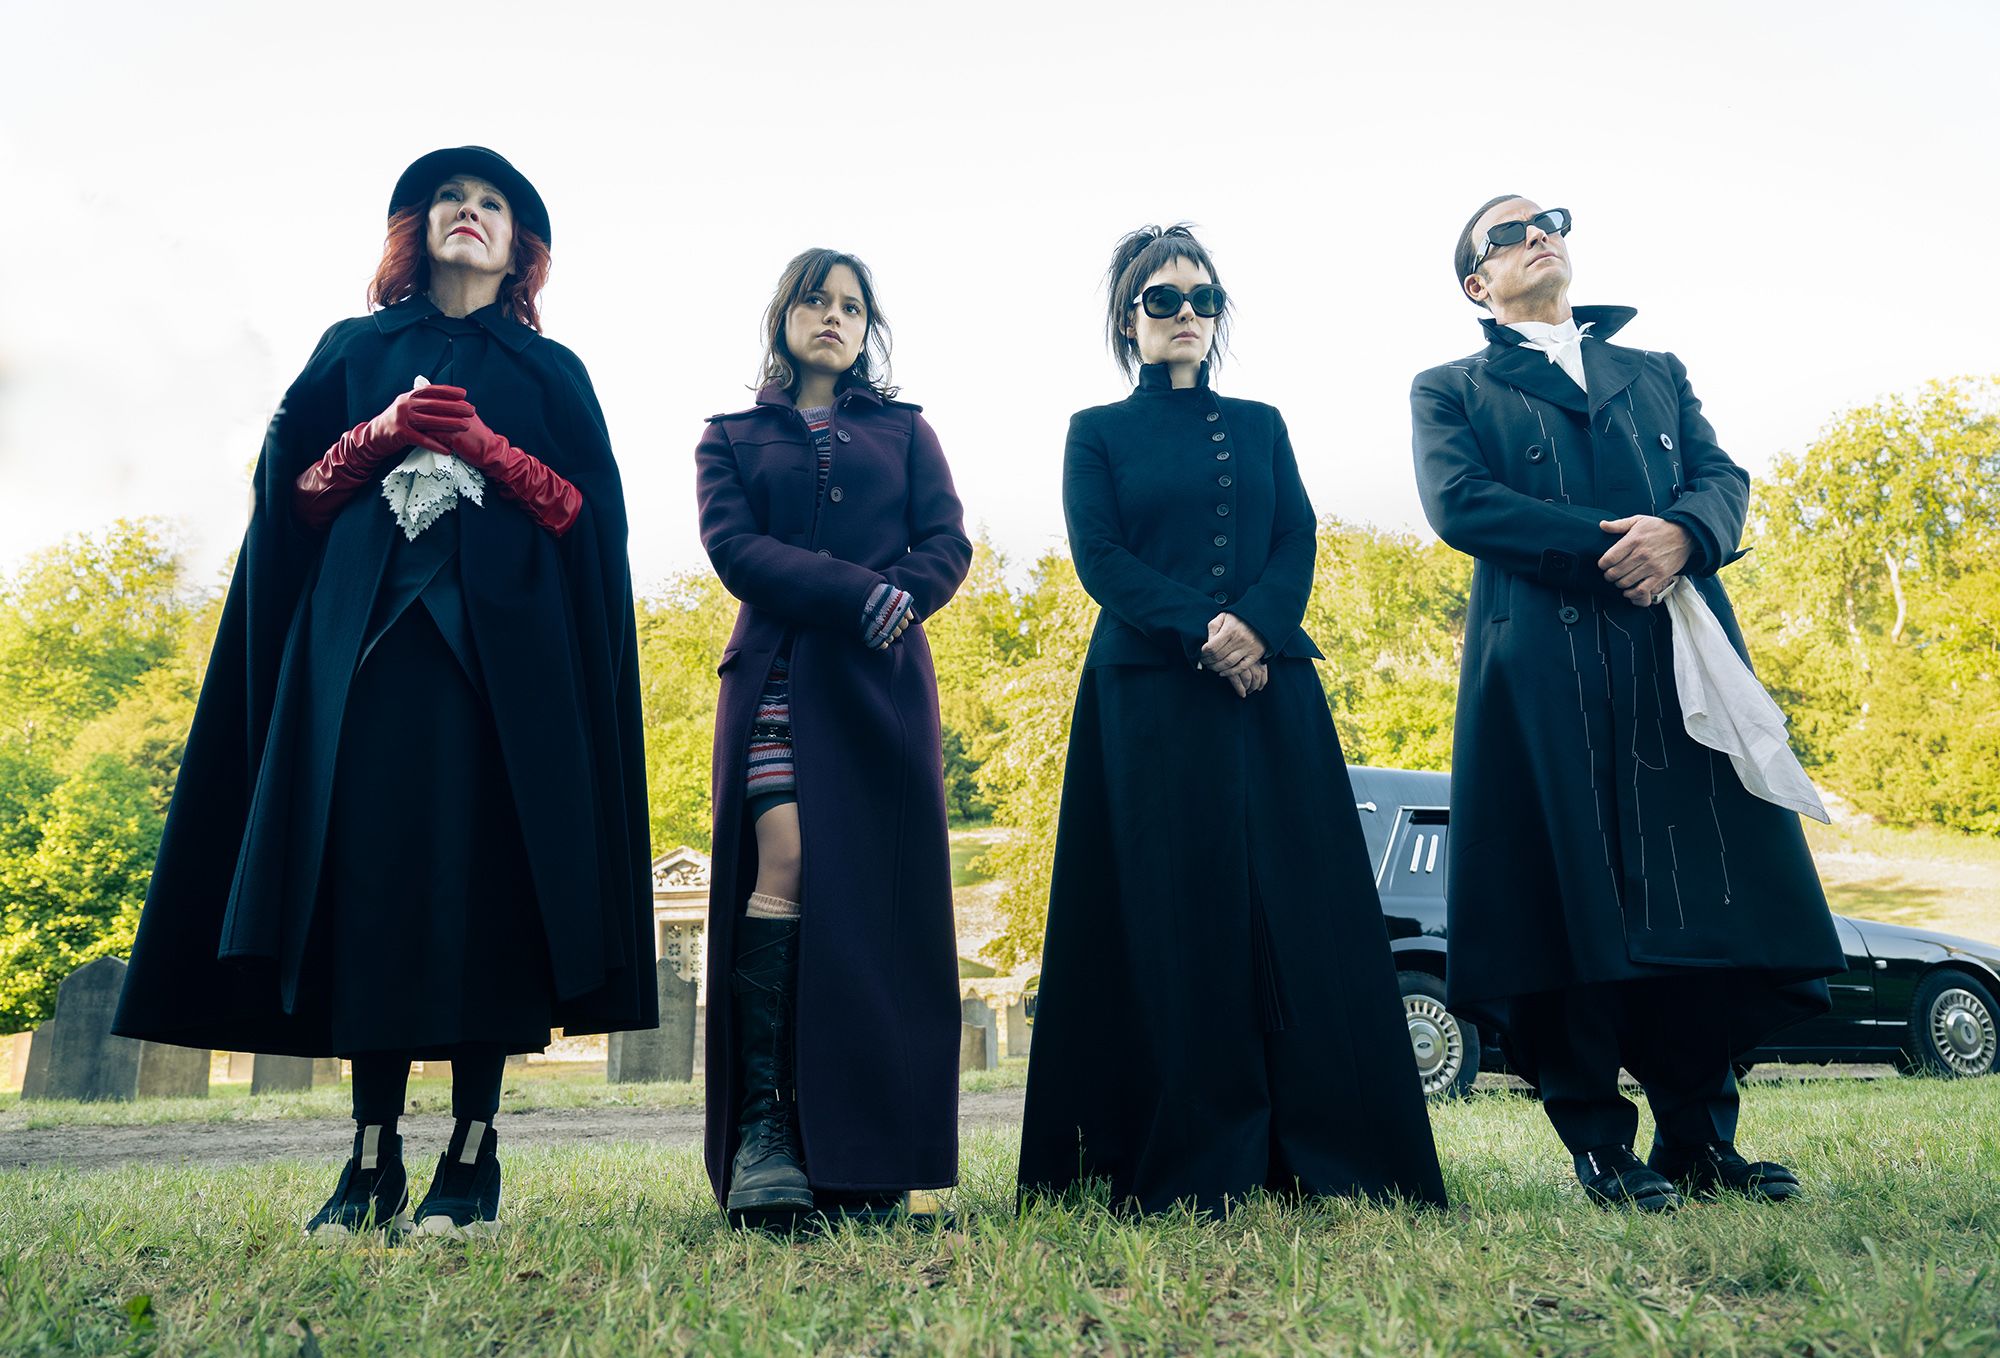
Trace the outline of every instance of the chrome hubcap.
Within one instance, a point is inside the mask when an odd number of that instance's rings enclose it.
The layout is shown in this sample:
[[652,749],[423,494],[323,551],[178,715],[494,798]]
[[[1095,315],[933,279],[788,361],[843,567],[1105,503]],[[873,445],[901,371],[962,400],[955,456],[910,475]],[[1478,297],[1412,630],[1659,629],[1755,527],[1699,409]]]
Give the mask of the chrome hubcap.
[[1404,1000],[1411,1043],[1420,1074],[1424,1094],[1428,1097],[1443,1091],[1455,1083],[1464,1065],[1464,1038],[1458,1020],[1437,1000],[1425,995],[1408,995]]
[[2000,1029],[1993,1014],[1979,997],[1964,989],[1952,988],[1941,993],[1932,1005],[1929,1028],[1934,1050],[1947,1068],[1957,1075],[1983,1075],[1992,1072],[1996,1051],[2000,1046]]

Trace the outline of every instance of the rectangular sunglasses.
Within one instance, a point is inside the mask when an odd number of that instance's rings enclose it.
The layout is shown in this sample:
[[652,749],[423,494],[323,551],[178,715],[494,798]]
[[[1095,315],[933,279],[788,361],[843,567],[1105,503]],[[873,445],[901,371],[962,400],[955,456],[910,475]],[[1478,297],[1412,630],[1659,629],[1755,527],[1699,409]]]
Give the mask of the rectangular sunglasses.
[[1147,288],[1130,304],[1142,306],[1148,316],[1164,320],[1177,314],[1185,301],[1198,317],[1211,318],[1218,316],[1226,306],[1227,294],[1221,286],[1211,283],[1198,285],[1186,292],[1172,285],[1157,285]]

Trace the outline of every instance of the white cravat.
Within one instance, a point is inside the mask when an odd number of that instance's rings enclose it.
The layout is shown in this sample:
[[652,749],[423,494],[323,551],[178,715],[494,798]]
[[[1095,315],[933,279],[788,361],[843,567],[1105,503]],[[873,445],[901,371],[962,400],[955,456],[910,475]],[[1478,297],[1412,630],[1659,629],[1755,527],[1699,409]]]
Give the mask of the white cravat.
[[1698,743],[1727,755],[1745,789],[1758,798],[1829,824],[1830,817],[1787,740],[1787,719],[1735,651],[1705,600],[1687,580],[1675,579],[1664,593],[1663,604],[1670,617],[1675,681],[1687,734]]
[[1509,323],[1523,338],[1523,346],[1543,352],[1551,362],[1557,364],[1582,389],[1587,390],[1581,347],[1582,339],[1595,322],[1585,323],[1580,329],[1571,316],[1558,324],[1530,321]]

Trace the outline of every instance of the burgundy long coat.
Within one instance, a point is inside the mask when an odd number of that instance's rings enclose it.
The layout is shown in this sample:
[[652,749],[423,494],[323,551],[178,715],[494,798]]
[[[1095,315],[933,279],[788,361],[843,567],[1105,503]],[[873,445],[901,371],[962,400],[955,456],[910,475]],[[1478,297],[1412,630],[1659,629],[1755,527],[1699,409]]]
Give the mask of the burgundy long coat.
[[[804,872],[798,1001],[797,1079],[806,1166],[815,1189],[882,1192],[951,1186],[957,1174],[957,974],[936,679],[922,623],[947,603],[970,568],[971,547],[939,440],[917,407],[850,386],[835,397],[831,472],[824,498],[818,494],[813,439],[785,391],[767,387],[748,410],[712,417],[696,451],[701,534],[714,569],[743,606],[723,657],[713,765],[714,836],[708,959],[706,1164],[720,1199],[735,1150],[737,1105],[729,997],[735,928],[755,879],[755,841],[745,816],[744,780],[750,727],[763,681],[786,633],[792,634],[791,705]],[[867,596],[883,580],[911,593],[917,619],[890,648],[871,652],[860,639]]]

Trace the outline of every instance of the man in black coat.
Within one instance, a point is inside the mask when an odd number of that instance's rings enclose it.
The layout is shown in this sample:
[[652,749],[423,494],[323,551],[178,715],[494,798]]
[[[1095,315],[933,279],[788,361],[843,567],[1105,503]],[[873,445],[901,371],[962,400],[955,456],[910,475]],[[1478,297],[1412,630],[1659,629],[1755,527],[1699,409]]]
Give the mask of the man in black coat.
[[[1412,385],[1415,467],[1428,518],[1443,540],[1476,558],[1457,711],[1448,870],[1449,998],[1455,1009],[1503,1028],[1510,1062],[1534,1083],[1590,1197],[1656,1211],[1678,1206],[1681,1190],[1731,1190],[1774,1201],[1800,1191],[1791,1170],[1736,1153],[1737,1094],[1731,1060],[1776,1028],[1828,1007],[1823,978],[1845,964],[1797,815],[1747,793],[1728,759],[1687,736],[1674,683],[1672,625],[1658,599],[1677,577],[1708,603],[1738,654],[1748,658],[1717,572],[1738,557],[1749,478],[1720,448],[1676,357],[1607,343],[1635,314],[1630,308],[1570,308],[1569,214],[1509,194],[1484,204],[1460,234],[1453,265],[1464,295],[1489,312],[1482,351],[1421,373]],[[1644,1085],[1657,1128],[1648,1163],[1633,1154],[1638,1111],[1617,1089],[1621,1064]]]

